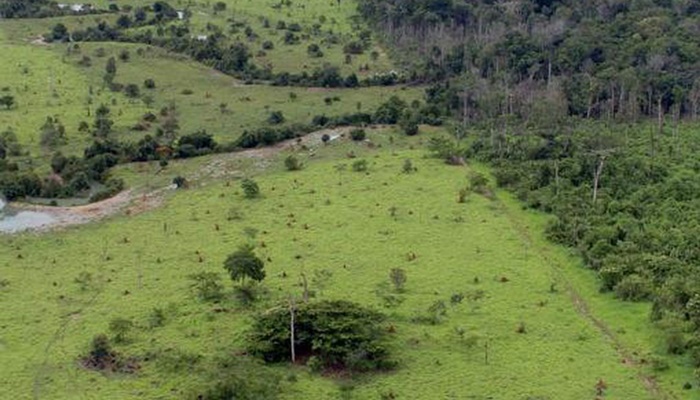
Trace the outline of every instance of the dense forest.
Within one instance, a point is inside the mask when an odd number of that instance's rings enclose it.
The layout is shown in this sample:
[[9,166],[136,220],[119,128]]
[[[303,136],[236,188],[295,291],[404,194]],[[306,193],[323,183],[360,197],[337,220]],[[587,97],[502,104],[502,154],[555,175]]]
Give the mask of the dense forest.
[[675,354],[689,353],[694,365],[700,368],[700,273],[697,268],[700,257],[697,247],[700,169],[694,155],[697,151],[696,139],[687,123],[696,118],[700,95],[697,29],[699,5],[692,1],[515,1],[506,3],[486,1],[383,1],[361,0],[359,10],[383,36],[386,43],[396,43],[395,57],[403,58],[413,80],[432,83],[426,93],[427,103],[442,111],[449,110],[458,121],[451,140],[432,139],[431,146],[436,155],[449,161],[461,156],[492,164],[498,185],[512,190],[528,206],[556,216],[546,232],[550,239],[574,248],[600,277],[601,289],[629,301],[652,301],[651,319],[666,332],[666,351]]
[[460,92],[458,110],[464,118],[489,118],[507,116],[531,117],[542,102],[560,105],[547,111],[579,116],[629,120],[664,114],[697,116],[700,99],[700,84],[697,67],[699,51],[697,38],[700,7],[697,2],[680,0],[598,0],[594,1],[522,0],[506,2],[462,0],[360,0],[359,11],[383,36],[386,43],[397,44],[393,54],[406,60],[420,60],[411,63],[413,79],[427,81],[441,81],[453,77]]

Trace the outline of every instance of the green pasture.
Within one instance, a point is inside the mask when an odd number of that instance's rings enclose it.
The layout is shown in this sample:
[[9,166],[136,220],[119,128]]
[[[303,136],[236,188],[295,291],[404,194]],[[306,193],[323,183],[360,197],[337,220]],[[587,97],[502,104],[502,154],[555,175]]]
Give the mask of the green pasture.
[[[13,56],[0,59],[0,88],[6,88],[16,99],[17,105],[9,110],[0,110],[0,130],[12,129],[18,137],[19,141],[39,165],[46,160],[45,155],[51,153],[52,149],[42,149],[39,144],[40,128],[48,116],[57,117],[66,128],[67,145],[57,148],[67,154],[81,154],[82,150],[91,140],[89,133],[77,132],[80,122],[93,123],[95,109],[102,103],[108,106],[115,124],[113,128],[115,137],[128,141],[140,139],[146,133],[154,134],[159,122],[154,123],[148,131],[136,131],[132,129],[148,111],[157,114],[162,107],[175,106],[181,135],[204,129],[221,142],[233,141],[245,130],[253,130],[267,125],[267,118],[272,111],[282,111],[286,119],[285,124],[308,123],[317,115],[333,116],[362,111],[370,112],[394,94],[409,102],[422,97],[422,88],[408,87],[340,89],[277,87],[262,85],[246,85],[228,76],[181,56],[147,46],[109,43],[81,43],[77,50],[68,44],[40,45],[0,44],[3,51]],[[140,86],[140,98],[129,98],[123,93],[113,92],[104,87],[102,79],[108,57],[117,57],[117,72],[115,81],[125,85],[132,83]],[[156,81],[156,89],[144,89],[143,83],[148,77]],[[129,51],[130,60],[125,62],[118,58],[122,50]],[[82,66],[78,63],[86,56],[90,58],[92,66]],[[104,49],[103,56],[98,56],[98,49]],[[145,96],[151,99],[150,104],[144,101]]]
[[[591,276],[560,248],[544,243],[539,234],[543,218],[524,211],[501,192],[492,200],[472,192],[464,203],[457,203],[458,190],[467,186],[470,168],[446,166],[438,160],[425,158],[425,151],[389,146],[390,131],[372,131],[370,139],[382,147],[339,141],[318,150],[317,156],[300,153],[307,167],[299,172],[285,172],[281,166],[283,154],[268,160],[268,166],[240,161],[241,174],[257,177],[263,196],[255,201],[243,198],[236,179],[212,182],[201,188],[171,192],[162,208],[44,235],[29,234],[1,238],[0,277],[7,282],[0,293],[0,344],[5,360],[0,367],[0,384],[11,398],[71,399],[183,398],[207,383],[200,373],[214,355],[241,351],[252,311],[229,298],[217,306],[197,301],[189,288],[188,275],[200,271],[223,272],[222,262],[240,243],[256,243],[258,255],[266,260],[267,279],[261,284],[269,292],[255,308],[261,311],[291,296],[301,296],[300,275],[305,273],[318,299],[349,299],[381,310],[388,315],[399,369],[350,381],[315,376],[303,367],[277,367],[273,369],[296,376],[284,384],[282,398],[325,398],[378,399],[387,395],[415,399],[526,399],[593,398],[599,378],[607,383],[606,399],[653,399],[638,375],[650,373],[649,367],[626,365],[608,335],[574,307],[567,281],[590,303],[591,313],[605,323],[635,352],[650,351],[651,326],[644,317],[644,307],[625,304],[597,293]],[[77,362],[94,335],[106,332],[110,320],[119,317],[133,320],[136,325],[128,343],[116,346],[120,352],[141,359],[141,370],[135,375],[105,375],[83,369]],[[392,293],[388,277],[391,268],[404,268],[409,279],[400,306],[386,307],[382,296]],[[689,380],[687,369],[674,365],[660,376],[664,389],[682,395],[680,383]],[[190,370],[165,369],[162,359],[169,354],[201,355],[202,361]],[[443,300],[448,310],[437,326],[415,322],[433,303]],[[164,327],[147,328],[148,315],[157,307],[166,312]],[[75,282],[80,273],[89,273],[93,280],[86,290]],[[353,172],[351,165],[358,159],[368,160],[368,172]],[[411,160],[417,171],[402,173],[406,158]],[[450,303],[454,294],[464,294],[462,303]],[[358,158],[351,159],[338,156],[352,150]]]

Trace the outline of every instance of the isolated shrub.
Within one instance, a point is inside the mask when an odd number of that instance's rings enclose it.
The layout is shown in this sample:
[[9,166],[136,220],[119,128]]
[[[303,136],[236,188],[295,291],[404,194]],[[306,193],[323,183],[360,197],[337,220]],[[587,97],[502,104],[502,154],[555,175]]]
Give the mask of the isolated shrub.
[[361,159],[353,162],[352,167],[353,171],[358,172],[363,172],[367,171],[368,167],[368,163],[365,159]]
[[152,329],[164,326],[166,321],[166,316],[165,311],[161,308],[153,308],[149,314],[147,320],[148,327]]
[[213,5],[213,10],[216,12],[220,12],[225,11],[227,6],[225,2],[219,1]]
[[249,178],[245,178],[241,183],[241,187],[243,191],[246,198],[255,198],[260,196],[260,192],[259,185],[253,180]]
[[[133,20],[130,16],[126,14],[123,14],[117,19],[116,24],[119,28],[126,29],[130,28],[133,24]],[[111,4],[110,6],[111,6],[115,4]]]
[[130,59],[130,55],[129,51],[124,49],[125,50],[121,50],[119,54],[119,59],[124,62],[128,62]]
[[318,44],[312,43],[307,48],[307,54],[311,57],[316,58],[320,58],[324,56],[324,54],[321,50]]
[[390,280],[396,291],[400,292],[404,290],[405,284],[407,280],[407,275],[405,270],[400,268],[392,268],[389,275]]
[[402,167],[402,172],[406,174],[409,174],[414,172],[418,169],[415,167],[410,159],[405,159],[403,164]]
[[178,188],[187,188],[188,186],[188,181],[184,177],[177,175],[179,176],[174,177],[172,181],[173,184]]
[[114,57],[110,57],[107,62],[105,68],[106,73],[104,79],[106,83],[112,83],[113,79],[117,72],[116,61]]
[[285,163],[285,168],[289,171],[294,171],[301,170],[303,166],[303,165],[299,159],[294,155],[290,155],[285,158],[284,165]]
[[77,64],[83,67],[91,67],[92,63],[92,61],[90,57],[86,55],[85,54]]
[[109,328],[110,332],[114,335],[114,341],[118,343],[125,342],[127,339],[130,332],[133,327],[133,323],[131,320],[123,318],[116,318],[111,320],[109,324]]
[[458,194],[458,198],[457,202],[460,203],[465,203],[467,198],[469,194],[469,190],[465,188],[463,188],[459,190]]
[[447,312],[447,306],[443,300],[436,300],[428,307],[426,311],[419,314],[412,318],[412,321],[416,323],[423,323],[431,325],[437,325],[441,323]]
[[92,341],[91,348],[87,356],[83,358],[83,365],[88,368],[98,370],[114,371],[118,369],[121,363],[119,355],[113,350],[110,342],[107,336],[103,334],[94,337]]
[[472,171],[468,177],[471,190],[479,193],[483,193],[488,190],[488,185],[489,183],[487,177],[482,173],[476,171]]
[[154,89],[156,88],[156,84],[154,80],[155,79],[149,78],[144,81],[144,87],[147,89]]
[[398,123],[404,134],[408,136],[416,136],[419,132],[418,117],[410,112],[406,112],[401,118]]
[[215,302],[220,301],[223,297],[224,286],[220,283],[221,279],[220,274],[212,272],[200,272],[187,276],[191,281],[190,286],[200,300]]
[[15,104],[15,100],[14,96],[10,95],[2,95],[4,96],[0,96],[0,106],[4,106],[8,110],[12,108]]
[[362,141],[366,139],[366,133],[364,129],[354,129],[350,131],[350,136],[352,140],[357,141]]
[[228,355],[215,359],[214,371],[215,381],[206,385],[203,389],[194,394],[190,398],[200,400],[276,400],[282,392],[280,385],[284,378],[258,361],[237,355]]
[[[122,92],[124,89],[124,84],[116,82],[109,82],[108,86],[111,92]],[[115,105],[114,101],[117,99],[113,99],[113,100],[112,104]]]
[[246,307],[251,305],[255,303],[265,292],[264,288],[260,285],[248,284],[242,284],[234,287],[233,292],[234,297],[238,302],[242,306]]
[[[397,364],[391,360],[387,342],[387,331],[382,325],[384,318],[382,314],[352,302],[339,300],[299,304],[295,310],[294,337],[294,346],[297,354],[311,355],[310,361],[315,358],[315,370],[322,370],[327,368],[342,369],[359,372],[391,369]],[[253,354],[261,357],[268,362],[281,362],[290,360],[290,315],[288,307],[278,307],[257,316],[249,337],[249,351]]]
[[140,90],[138,85],[134,84],[129,84],[125,86],[124,91],[124,92],[127,97],[134,98],[139,97],[140,93]]
[[288,45],[293,45],[299,43],[300,40],[298,36],[294,34],[290,31],[286,31],[284,37],[284,43]]
[[261,259],[256,256],[254,251],[254,247],[250,245],[241,245],[236,251],[228,256],[224,263],[224,267],[228,272],[232,280],[236,282],[243,283],[248,279],[259,282],[265,278],[264,263]]
[[285,118],[282,112],[283,111],[272,111],[269,115],[267,119],[267,122],[272,125],[277,125],[282,123],[285,122]]
[[262,49],[266,50],[270,50],[274,49],[274,43],[271,41],[267,40],[262,43]]
[[325,143],[329,142],[330,140],[330,136],[327,134],[323,134],[321,138],[322,142]]
[[74,281],[79,287],[81,291],[86,291],[92,288],[93,286],[93,277],[91,273],[85,271],[81,271],[78,275],[74,280]]

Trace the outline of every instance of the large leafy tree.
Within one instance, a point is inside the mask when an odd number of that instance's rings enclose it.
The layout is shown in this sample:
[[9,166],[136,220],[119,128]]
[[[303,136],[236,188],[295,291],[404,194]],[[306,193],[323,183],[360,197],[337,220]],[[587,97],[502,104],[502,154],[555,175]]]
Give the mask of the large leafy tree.
[[[266,312],[257,317],[249,338],[249,349],[251,353],[263,358],[266,362],[280,362],[289,360],[291,354],[290,339],[296,352],[310,355],[309,364],[315,369],[339,368],[359,372],[391,369],[397,365],[390,355],[387,331],[383,324],[385,319],[382,314],[352,302],[341,300],[299,304],[294,310],[294,321],[290,326],[290,310],[283,306]],[[290,327],[294,327],[293,337]]]
[[233,281],[244,283],[246,279],[250,279],[259,282],[265,278],[266,274],[264,270],[264,262],[254,254],[254,247],[250,245],[242,245],[233,253],[228,256],[224,263],[224,267],[229,273]]

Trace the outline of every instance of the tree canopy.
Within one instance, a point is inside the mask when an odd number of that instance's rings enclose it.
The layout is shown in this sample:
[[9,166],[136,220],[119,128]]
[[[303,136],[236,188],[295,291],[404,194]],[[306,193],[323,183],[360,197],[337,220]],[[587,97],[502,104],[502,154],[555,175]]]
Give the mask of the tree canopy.
[[242,245],[233,253],[228,256],[224,263],[224,267],[229,273],[232,280],[238,282],[244,283],[246,279],[250,279],[259,282],[265,278],[264,263],[261,259],[256,256],[254,251],[254,247],[250,245]]

